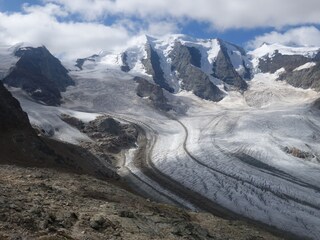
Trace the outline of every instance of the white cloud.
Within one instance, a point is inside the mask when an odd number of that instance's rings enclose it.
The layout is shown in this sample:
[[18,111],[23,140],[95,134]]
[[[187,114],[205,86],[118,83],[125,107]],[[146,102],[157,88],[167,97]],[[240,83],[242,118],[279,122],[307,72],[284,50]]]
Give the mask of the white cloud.
[[260,36],[254,37],[256,38],[248,43],[248,48],[255,48],[259,46],[263,43],[265,42],[270,44],[274,43],[278,43],[286,45],[290,45],[313,46],[319,46],[320,48],[320,30],[315,27],[312,26],[308,27],[300,27],[291,29],[283,33],[282,33],[275,31],[270,32]]
[[145,32],[150,35],[158,37],[158,36],[160,37],[167,34],[175,33],[179,32],[178,26],[175,24],[171,22],[167,22],[163,21],[164,22],[159,21],[161,22],[151,22],[148,24],[148,28]]
[[88,23],[82,22],[61,22],[57,20],[56,16],[65,16],[65,11],[56,5],[50,4],[43,7],[24,6],[25,13],[0,13],[0,44],[11,45],[22,42],[29,42],[35,44],[42,44],[46,45],[48,49],[57,55],[63,55],[67,58],[74,57],[84,57],[98,52],[102,50],[111,50],[125,44],[130,37],[130,33],[122,26],[106,26],[102,24],[93,22]]
[[144,35],[142,34],[150,35],[156,37],[160,37],[169,34],[175,33],[179,33],[180,31],[179,27],[177,22],[167,20],[155,21],[135,21],[131,19],[121,19],[116,21],[113,25],[127,29],[132,35]]
[[133,21],[128,18],[121,18],[116,22],[108,26],[102,22],[92,21],[77,22],[73,21],[66,21],[70,15],[70,10],[55,3],[48,3],[44,5],[35,5],[23,4],[23,12],[9,13],[4,13],[0,12],[0,44],[13,45],[22,42],[26,42],[38,45],[44,45],[53,53],[61,57],[70,58],[85,57],[99,52],[102,50],[110,51],[125,46],[131,37],[142,34],[149,34],[155,36],[159,36],[178,31],[177,25],[172,22],[164,20],[158,21]]
[[45,5],[46,6],[35,5],[31,5],[27,3],[26,3],[22,5],[24,12],[29,14],[36,13],[40,12],[46,15],[53,16],[66,17],[68,16],[68,12],[64,10],[58,5],[50,3]]
[[[148,34],[154,36],[161,36],[170,33],[179,33],[179,28],[186,22],[194,21],[205,22],[218,29],[267,27],[266,26],[282,27],[293,24],[320,23],[320,1],[316,0],[300,1],[284,0],[280,1],[276,0],[248,0],[244,1],[234,0],[200,0],[196,2],[189,0],[163,0],[159,1],[133,0],[42,0],[44,5],[23,5],[23,11],[14,13],[4,13],[0,11],[0,44],[6,44],[11,45],[20,42],[28,42],[45,45],[54,53],[60,56],[64,54],[67,57],[84,57],[98,52],[102,50],[112,50],[125,45],[131,37],[141,34]],[[306,27],[290,30],[284,33],[272,32],[255,38],[255,40],[250,42],[250,46],[255,46],[262,42],[275,42],[314,45],[319,45],[319,30],[314,27]],[[116,22],[108,26],[103,23],[106,18],[111,15],[116,17]],[[75,19],[81,19],[78,23]]]
[[223,30],[233,28],[275,27],[279,28],[285,26],[291,25],[314,24],[320,23],[320,0],[280,0],[246,0],[242,1],[238,0],[163,0],[154,1],[148,0],[78,0],[43,0],[46,2],[52,2],[60,4],[69,12],[80,14],[87,19],[91,20],[100,19],[108,15],[124,15],[127,17],[133,16],[142,19],[156,19],[175,18],[177,21],[185,18],[203,22],[207,22],[217,29]]

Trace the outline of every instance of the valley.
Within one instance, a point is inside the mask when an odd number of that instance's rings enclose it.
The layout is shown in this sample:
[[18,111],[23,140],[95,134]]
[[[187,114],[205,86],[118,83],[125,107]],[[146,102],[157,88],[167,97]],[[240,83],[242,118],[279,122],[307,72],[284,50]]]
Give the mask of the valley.
[[[144,36],[120,53],[102,53],[76,62],[62,62],[68,71],[67,85],[52,99],[45,94],[52,85],[39,85],[39,89],[21,87],[13,74],[6,74],[16,62],[2,49],[6,61],[0,64],[1,75],[6,76],[6,86],[20,103],[23,110],[27,113],[32,126],[38,129],[48,138],[80,146],[84,143],[97,141],[83,132],[64,121],[62,115],[68,115],[87,124],[102,116],[111,117],[123,124],[131,124],[139,134],[134,147],[125,146],[118,154],[111,154],[113,161],[99,156],[102,165],[115,171],[133,190],[146,198],[199,212],[207,212],[231,220],[239,219],[265,228],[289,239],[318,239],[320,235],[319,223],[320,217],[320,109],[314,104],[320,95],[313,87],[295,87],[297,71],[302,76],[312,73],[316,77],[319,62],[305,66],[306,61],[313,62],[318,49],[298,49],[277,47],[278,52],[273,55],[274,46],[262,47],[249,55],[237,46],[220,40],[198,40],[179,35],[163,40]],[[37,84],[38,78],[32,76],[24,82],[31,85]],[[40,69],[38,74],[52,76],[50,68],[45,67],[46,71]],[[277,71],[271,71],[272,59],[276,60]],[[266,72],[259,68],[259,63],[265,64]],[[54,66],[61,74],[65,74],[63,68]],[[288,57],[292,62],[282,60]],[[32,58],[37,64],[38,58]]]
[[[319,198],[318,177],[320,172],[318,145],[314,138],[319,135],[319,113],[312,109],[312,103],[320,96],[313,91],[296,89],[286,84],[272,80],[275,76],[261,75],[251,81],[249,90],[244,96],[236,94],[223,102],[215,104],[194,98],[186,93],[180,94],[188,99],[188,105],[192,106],[186,115],[162,114],[156,118],[145,117],[143,110],[138,114],[126,114],[127,118],[119,112],[110,113],[139,125],[143,128],[148,140],[145,149],[138,149],[127,154],[126,167],[136,176],[135,187],[151,197],[197,210],[205,210],[223,216],[242,216],[275,226],[281,222],[282,230],[289,231],[294,230],[296,235],[304,232],[314,238],[318,237],[317,226],[319,215]],[[298,159],[285,152],[285,147],[299,149],[313,154],[309,157]],[[255,92],[264,87],[271,92]],[[256,106],[252,106],[252,99],[257,97]]]

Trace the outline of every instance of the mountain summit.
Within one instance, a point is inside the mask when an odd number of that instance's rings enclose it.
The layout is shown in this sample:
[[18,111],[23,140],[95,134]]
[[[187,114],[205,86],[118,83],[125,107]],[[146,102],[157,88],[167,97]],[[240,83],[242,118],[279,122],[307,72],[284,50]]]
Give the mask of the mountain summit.
[[67,86],[74,85],[74,81],[70,77],[67,70],[62,65],[60,61],[56,58],[43,46],[39,47],[21,47],[16,49],[14,55],[19,59],[10,73],[3,80],[4,83],[12,87],[17,87],[24,90],[33,98],[46,104],[56,106],[61,104],[61,91],[65,91]]
[[167,91],[171,93],[175,93],[184,90],[193,92],[198,97],[209,100],[218,101],[224,97],[226,91],[245,91],[247,87],[245,80],[251,79],[251,64],[245,52],[242,48],[219,39],[196,39],[183,35],[171,35],[165,38],[158,39],[147,36],[137,38],[131,42],[129,47],[120,52],[116,52],[111,54],[95,55],[91,57],[77,60],[77,66],[81,69],[88,67],[91,68],[93,62],[100,63],[110,64],[119,69],[130,74],[147,78]]

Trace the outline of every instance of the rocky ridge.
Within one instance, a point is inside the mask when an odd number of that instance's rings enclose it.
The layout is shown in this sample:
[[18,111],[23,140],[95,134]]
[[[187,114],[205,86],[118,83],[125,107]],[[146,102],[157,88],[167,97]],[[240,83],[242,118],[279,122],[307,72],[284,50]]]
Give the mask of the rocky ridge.
[[73,145],[60,142],[50,139],[38,136],[35,131],[31,126],[28,119],[27,114],[23,112],[19,103],[0,82],[0,130],[1,134],[0,141],[1,146],[0,151],[0,164],[14,164],[22,166],[47,167],[59,169],[62,171],[74,172],[92,175],[101,178],[118,177],[114,170],[109,166],[102,165],[96,157],[86,150],[80,147]]
[[15,66],[3,80],[4,83],[12,87],[20,88],[28,93],[31,97],[37,101],[42,102],[48,105],[57,106],[61,104],[62,97],[61,96],[61,92],[65,91],[67,86],[74,85],[74,82],[68,74],[68,72],[62,65],[60,61],[56,58],[43,46],[35,48],[31,47],[18,48],[14,53],[19,59]]
[[[278,46],[278,49],[273,49],[272,50],[272,45],[265,44],[259,48],[271,48],[271,50],[264,55],[259,57],[258,59],[257,71],[264,73],[274,73],[280,70],[279,77],[278,79],[285,81],[291,85],[295,87],[306,89],[311,88],[320,91],[320,58],[319,60],[320,53],[320,49],[312,48],[312,52],[309,47],[302,48],[296,47],[286,48],[290,50],[283,51],[283,46]],[[256,51],[260,49],[254,50]]]
[[173,35],[167,38],[159,39],[147,36],[140,37],[137,42],[123,51],[109,54],[104,52],[100,55],[94,55],[91,57],[77,60],[77,65],[81,71],[84,62],[91,61],[97,64],[106,62],[112,63],[112,67],[117,66],[120,70],[136,77],[141,77],[147,79],[151,78],[154,83],[164,90],[170,93],[176,93],[182,90],[190,91],[200,98],[212,101],[220,101],[226,94],[222,91],[237,91],[244,92],[247,88],[246,80],[251,79],[251,69],[248,57],[243,49],[233,44],[224,41],[220,39],[206,39],[208,40],[195,39],[182,35]]
[[172,106],[168,103],[168,99],[165,97],[163,89],[159,86],[151,83],[147,80],[141,77],[135,77],[134,79],[138,84],[137,88],[136,89],[137,95],[142,98],[147,98],[151,105],[152,105],[157,109],[165,111],[168,111],[172,109]]
[[[251,78],[251,69],[249,69],[246,65],[243,59],[243,72],[242,76],[232,67],[232,63],[230,58],[231,52],[229,56],[227,44],[220,40],[219,41],[221,48],[214,63],[213,64],[213,73],[212,75],[216,78],[221,79],[225,84],[225,89],[230,90],[238,90],[242,92],[243,91],[247,90],[248,85],[247,84],[245,80],[250,80]],[[235,47],[244,57],[246,55],[245,51],[239,47],[234,45],[231,46]]]
[[174,73],[176,71],[179,79],[181,79],[181,88],[188,91],[191,91],[197,96],[207,100],[219,101],[223,98],[223,94],[220,89],[211,82],[209,77],[204,72],[200,70],[199,59],[199,52],[196,48],[192,48],[184,46],[180,43],[176,42],[169,56],[171,60],[171,69]]
[[61,114],[61,119],[70,125],[76,128],[90,137],[93,141],[89,142],[82,142],[81,145],[84,149],[86,149],[99,159],[102,162],[106,162],[114,166],[117,161],[118,156],[120,152],[131,148],[136,147],[136,144],[138,136],[138,132],[135,126],[131,124],[127,123],[121,123],[113,118],[109,116],[101,116],[92,121],[85,123],[78,119],[65,114]]

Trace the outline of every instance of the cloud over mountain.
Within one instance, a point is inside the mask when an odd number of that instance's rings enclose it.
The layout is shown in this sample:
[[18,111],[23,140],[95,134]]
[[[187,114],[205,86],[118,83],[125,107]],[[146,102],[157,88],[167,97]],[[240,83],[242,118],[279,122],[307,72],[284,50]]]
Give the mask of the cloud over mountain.
[[[279,1],[249,0],[244,1],[232,0],[200,0],[196,2],[189,0],[167,0],[155,1],[133,0],[42,0],[32,4],[24,4],[20,11],[10,12],[4,11],[6,5],[10,5],[9,1],[0,1],[0,44],[6,44],[10,45],[20,42],[30,42],[36,44],[44,44],[56,55],[67,57],[84,57],[102,50],[111,50],[125,45],[129,39],[136,35],[145,34],[156,36],[161,36],[172,33],[182,33],[193,34],[194,30],[188,31],[188,24],[203,24],[202,32],[208,31],[212,37],[217,37],[219,33],[236,29],[246,29],[269,28],[280,30],[264,34],[260,36],[252,35],[256,38],[248,44],[251,46],[255,46],[262,42],[269,42],[278,41],[284,43],[294,40],[296,44],[318,45],[319,33],[317,27],[300,27],[284,32],[280,29],[312,24],[316,25],[320,24],[320,2],[316,0],[303,1],[299,0],[294,1],[286,0]],[[197,35],[198,28],[196,26],[195,35]]]
[[309,26],[307,27],[299,27],[290,29],[287,31],[283,32],[273,31],[269,33],[266,33],[260,36],[256,36],[253,40],[248,43],[248,48],[255,48],[260,46],[263,42],[271,44],[274,43],[279,43],[285,45],[311,46],[320,46],[320,30],[317,28],[313,26]]
[[123,15],[132,16],[145,19],[157,19],[174,18],[178,21],[183,21],[183,19],[189,19],[197,21],[201,21],[209,23],[214,28],[222,30],[233,28],[275,27],[281,27],[289,25],[306,24],[316,24],[320,23],[320,13],[319,15],[320,3],[318,0],[310,0],[306,1],[300,0],[293,1],[289,0],[271,0],[267,1],[261,0],[248,0],[244,1],[232,0],[198,0],[196,3],[191,0],[167,0],[155,1],[133,0],[76,0],[44,0],[47,2],[51,2],[59,4],[64,7],[67,11],[79,14],[88,20],[95,20],[111,15]]

